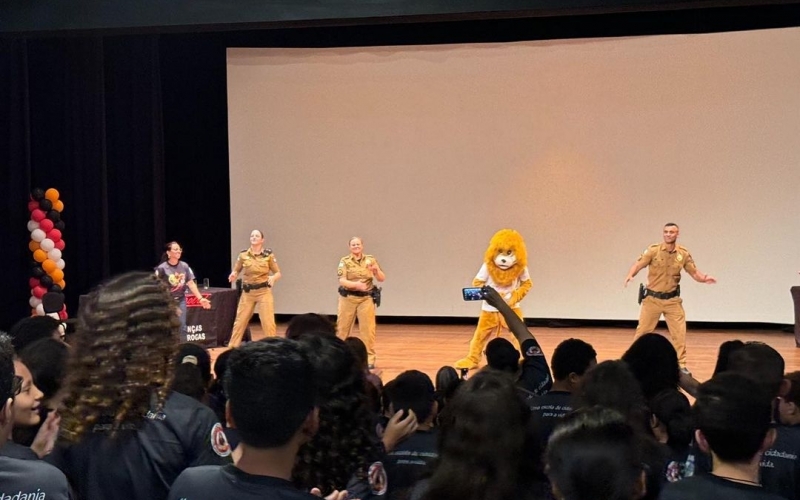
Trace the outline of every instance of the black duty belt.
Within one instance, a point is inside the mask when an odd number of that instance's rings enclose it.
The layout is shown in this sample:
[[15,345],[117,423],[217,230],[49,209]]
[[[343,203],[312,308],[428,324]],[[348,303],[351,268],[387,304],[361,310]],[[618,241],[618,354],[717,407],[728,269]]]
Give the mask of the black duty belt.
[[654,291],[648,288],[645,289],[644,297],[651,296],[655,298],[665,300],[680,296],[680,285],[676,289],[670,292],[660,292]]
[[349,295],[362,297],[371,296],[373,295],[372,291],[359,291],[349,290],[344,287],[338,287],[338,293],[344,297]]
[[262,282],[264,283],[250,284],[244,283],[242,286],[242,290],[245,292],[249,292],[253,290],[262,289],[260,288],[270,287],[269,282]]

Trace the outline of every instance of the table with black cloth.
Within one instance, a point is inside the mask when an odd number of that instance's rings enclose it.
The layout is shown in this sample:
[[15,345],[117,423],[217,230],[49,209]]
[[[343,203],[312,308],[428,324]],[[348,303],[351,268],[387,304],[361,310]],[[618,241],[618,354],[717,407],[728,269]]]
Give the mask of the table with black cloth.
[[794,301],[795,321],[794,329],[796,345],[798,347],[800,347],[800,286],[795,286],[791,288],[791,293]]
[[236,313],[238,302],[238,290],[230,288],[199,288],[200,293],[211,301],[211,309],[203,309],[197,298],[190,294],[186,295],[187,310],[186,315],[186,333],[182,336],[181,341],[201,344],[207,347],[222,347],[229,340]]

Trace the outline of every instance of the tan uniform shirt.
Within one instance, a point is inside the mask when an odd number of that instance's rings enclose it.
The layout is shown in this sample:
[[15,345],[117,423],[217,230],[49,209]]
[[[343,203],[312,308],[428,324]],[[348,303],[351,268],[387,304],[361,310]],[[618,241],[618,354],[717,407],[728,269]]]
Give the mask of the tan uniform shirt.
[[675,249],[671,252],[667,250],[666,243],[656,243],[648,247],[637,260],[649,266],[647,288],[656,292],[670,293],[677,288],[681,278],[681,270],[685,269],[690,273],[696,272],[696,267],[693,259],[687,248],[675,244]]
[[270,274],[270,270],[274,274],[280,272],[275,255],[271,249],[263,249],[261,253],[254,255],[249,248],[239,253],[233,271],[238,275],[241,270],[243,283],[252,285],[266,282]]
[[368,284],[368,290],[373,289],[373,275],[368,266],[373,263],[377,264],[375,257],[371,255],[362,255],[362,259],[358,260],[351,254],[340,260],[337,272],[338,277],[343,277],[350,281],[360,281]]

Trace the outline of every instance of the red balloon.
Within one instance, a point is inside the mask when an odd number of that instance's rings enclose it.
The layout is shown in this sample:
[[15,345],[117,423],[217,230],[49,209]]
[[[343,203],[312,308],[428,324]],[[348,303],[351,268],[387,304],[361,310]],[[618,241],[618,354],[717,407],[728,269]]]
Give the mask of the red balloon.
[[36,298],[40,298],[41,299],[46,292],[47,294],[47,290],[43,287],[39,286],[37,286],[32,289],[32,293]]
[[31,212],[31,219],[37,222],[39,222],[44,219],[46,218],[46,216],[45,212],[37,208]]
[[29,201],[28,204],[28,210],[31,212],[37,209],[38,209],[39,206],[38,201]]
[[55,248],[59,249],[59,250],[63,251],[65,247],[65,243],[64,240],[59,240],[54,242]]
[[54,222],[46,218],[40,221],[39,222],[39,228],[43,230],[46,233],[50,231],[54,228]]
[[29,287],[32,289],[40,285],[39,279],[32,277],[29,280]]
[[57,229],[54,228],[49,231],[47,231],[47,238],[51,239],[54,243],[60,241],[62,237],[61,231]]

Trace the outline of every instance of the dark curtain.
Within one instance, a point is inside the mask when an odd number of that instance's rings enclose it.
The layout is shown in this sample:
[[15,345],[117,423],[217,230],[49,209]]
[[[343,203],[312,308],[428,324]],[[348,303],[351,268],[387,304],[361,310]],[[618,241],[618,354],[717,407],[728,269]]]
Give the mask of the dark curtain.
[[0,329],[7,329],[18,319],[30,314],[28,279],[30,264],[27,200],[31,187],[57,188],[65,205],[62,217],[66,226],[63,233],[67,306],[73,316],[80,295],[109,275],[131,269],[152,269],[165,236],[164,170],[158,37],[152,36],[128,37],[89,37],[56,39],[0,40],[0,152],[2,159],[3,224],[0,261],[4,286],[0,287]]

